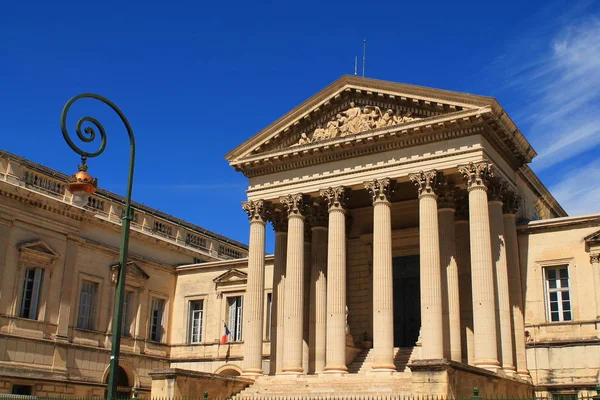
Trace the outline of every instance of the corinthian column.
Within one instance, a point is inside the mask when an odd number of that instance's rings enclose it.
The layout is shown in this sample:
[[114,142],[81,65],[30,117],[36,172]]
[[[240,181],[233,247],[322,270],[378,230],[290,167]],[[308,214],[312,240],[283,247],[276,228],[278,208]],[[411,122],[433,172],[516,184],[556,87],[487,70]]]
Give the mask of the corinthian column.
[[320,204],[313,207],[311,211],[311,221],[312,239],[311,254],[312,258],[311,269],[310,302],[309,361],[309,372],[320,373],[324,371],[326,359],[326,334],[327,312],[327,281],[326,281],[328,238],[327,222],[328,216],[327,209],[324,204]]
[[387,178],[365,182],[364,185],[371,195],[373,199],[374,216],[373,239],[373,347],[374,353],[372,367],[373,371],[391,372],[395,371],[393,340],[394,329],[393,320],[393,284],[392,251],[391,210],[390,198],[393,193],[392,181]]
[[408,175],[418,188],[419,202],[420,265],[421,311],[421,327],[422,359],[441,359],[445,356],[443,350],[442,311],[442,296],[440,258],[439,233],[436,189],[439,173],[435,170]]
[[504,194],[503,203],[503,219],[509,281],[509,291],[514,342],[516,367],[517,373],[525,379],[529,379],[529,373],[527,369],[526,350],[525,346],[523,304],[520,267],[516,222],[516,216],[520,203],[520,198],[514,191],[510,190]]
[[248,278],[245,298],[246,308],[244,315],[244,352],[243,375],[259,375],[263,373],[262,364],[263,325],[264,317],[263,308],[265,261],[265,228],[267,215],[269,211],[269,204],[262,200],[242,202],[243,209],[247,212],[250,222],[249,254],[248,259]]
[[282,372],[283,359],[284,335],[284,294],[287,251],[287,236],[288,222],[287,215],[283,212],[274,212],[271,219],[275,233],[275,248],[273,272],[272,301],[271,331],[270,370],[270,374],[278,374]]
[[443,292],[446,302],[443,310],[444,318],[444,331],[446,335],[444,343],[448,346],[445,350],[445,356],[453,361],[461,362],[461,343],[459,291],[459,277],[456,259],[455,228],[455,214],[457,195],[458,189],[451,183],[445,182],[439,189],[438,207],[440,250],[440,258],[442,277]]
[[462,361],[470,365],[474,365],[474,342],[472,300],[471,270],[470,251],[470,236],[468,216],[469,212],[468,203],[468,191],[463,189],[458,192],[458,197],[456,213],[455,231],[456,237],[456,261],[458,265],[460,285],[460,297],[461,331]]
[[312,256],[311,258],[312,249],[311,236],[312,234],[309,217],[305,220],[304,243],[304,273],[303,277],[304,281],[303,294],[303,340],[302,365],[305,373],[309,373],[309,361],[310,351],[309,347],[310,301],[310,286],[311,266]]
[[346,191],[343,187],[338,187],[321,190],[320,194],[327,201],[329,217],[328,245],[327,298],[327,319],[326,362],[325,373],[347,373],[345,349],[346,343],[346,331],[345,327],[346,315],[346,242],[345,211],[344,207]]
[[504,228],[502,205],[503,205],[502,198],[506,190],[506,184],[498,177],[493,177],[489,180],[488,189],[488,201],[490,221],[491,242],[492,250],[492,259],[495,264],[497,299],[497,309],[498,315],[500,342],[500,352],[499,356],[502,368],[509,374],[515,373],[512,339],[513,334],[510,311],[509,285]]
[[285,343],[284,348],[283,373],[299,374],[303,372],[302,362],[303,340],[303,305],[304,283],[304,237],[303,194],[296,194],[281,197],[280,202],[285,205],[288,211],[288,236],[284,309],[285,313],[284,318]]
[[491,252],[491,240],[486,182],[491,175],[491,164],[485,161],[458,167],[459,171],[464,175],[468,187],[469,197],[470,238],[473,308],[475,353],[474,365],[496,371],[499,365],[496,340],[495,295],[494,273]]

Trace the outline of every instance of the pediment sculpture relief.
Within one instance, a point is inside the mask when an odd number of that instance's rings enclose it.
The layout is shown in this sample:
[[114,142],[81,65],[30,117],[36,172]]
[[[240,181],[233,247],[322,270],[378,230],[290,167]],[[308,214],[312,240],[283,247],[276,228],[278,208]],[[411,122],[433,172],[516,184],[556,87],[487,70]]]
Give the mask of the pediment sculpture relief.
[[317,128],[310,134],[302,133],[298,142],[292,146],[302,145],[338,137],[342,137],[355,134],[373,129],[395,125],[421,119],[412,116],[411,111],[404,114],[396,114],[393,109],[388,109],[383,113],[379,107],[369,105],[362,107],[357,107],[353,101],[348,109],[338,114],[325,124]]

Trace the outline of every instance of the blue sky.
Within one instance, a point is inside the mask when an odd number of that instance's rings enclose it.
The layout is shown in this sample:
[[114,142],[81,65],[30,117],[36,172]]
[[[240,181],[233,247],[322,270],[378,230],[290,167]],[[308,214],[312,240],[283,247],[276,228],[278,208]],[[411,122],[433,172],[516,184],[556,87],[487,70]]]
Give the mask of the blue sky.
[[[361,56],[363,38],[367,40],[367,77],[493,96],[500,101],[540,155],[532,167],[571,215],[600,212],[600,22],[600,1],[406,2],[207,2],[121,2],[107,1],[36,1],[4,2],[0,20],[0,148],[69,174],[75,171],[79,160],[62,139],[58,122],[63,104],[71,97],[82,92],[96,92],[113,100],[124,111],[134,128],[138,147],[134,192],[137,201],[246,243],[249,225],[239,203],[245,199],[246,178],[229,167],[223,155],[298,104],[344,74],[353,73],[354,56]],[[128,152],[127,137],[115,117],[94,103],[85,103],[71,111],[79,117],[89,113],[103,122],[109,133],[106,153],[90,162],[90,172],[99,178],[101,187],[124,195]],[[272,250],[272,236],[268,236],[268,250]]]

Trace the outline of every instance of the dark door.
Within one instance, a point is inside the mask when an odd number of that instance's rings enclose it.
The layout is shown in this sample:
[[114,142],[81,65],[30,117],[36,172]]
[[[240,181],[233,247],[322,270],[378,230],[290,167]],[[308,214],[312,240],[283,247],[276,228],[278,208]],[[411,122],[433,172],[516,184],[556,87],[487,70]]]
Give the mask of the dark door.
[[413,347],[418,339],[421,324],[420,311],[420,259],[419,255],[393,258],[393,265],[394,317],[394,347]]

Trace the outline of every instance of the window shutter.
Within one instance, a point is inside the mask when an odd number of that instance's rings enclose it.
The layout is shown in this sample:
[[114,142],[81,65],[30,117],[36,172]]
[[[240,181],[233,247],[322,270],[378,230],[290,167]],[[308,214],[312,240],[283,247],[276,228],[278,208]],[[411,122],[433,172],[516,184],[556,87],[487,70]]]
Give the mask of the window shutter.
[[43,274],[43,268],[35,268],[31,304],[28,318],[33,319],[37,319],[38,305],[41,286]]

